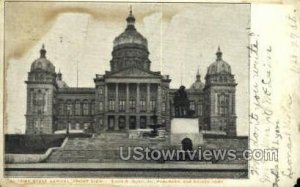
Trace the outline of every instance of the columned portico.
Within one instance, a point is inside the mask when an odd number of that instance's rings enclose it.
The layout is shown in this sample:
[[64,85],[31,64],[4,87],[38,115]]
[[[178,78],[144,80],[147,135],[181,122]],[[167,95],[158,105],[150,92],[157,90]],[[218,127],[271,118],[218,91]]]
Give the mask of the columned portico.
[[[152,122],[152,116],[156,114],[158,121],[159,123],[161,119],[161,84],[159,79],[151,79],[147,82],[145,79],[143,83],[141,80],[133,82],[135,79],[121,79],[112,81],[108,78],[105,82],[104,91],[104,102],[105,116],[104,120],[105,130],[124,130],[144,128],[149,128],[149,126]],[[136,98],[133,101],[132,98]],[[134,110],[131,109],[134,107]]]
[[[136,97],[136,113],[139,114],[140,112],[140,85],[138,82],[136,85],[136,92],[137,90]],[[136,115],[136,124],[137,124],[136,128],[140,128],[140,119],[139,115]]]

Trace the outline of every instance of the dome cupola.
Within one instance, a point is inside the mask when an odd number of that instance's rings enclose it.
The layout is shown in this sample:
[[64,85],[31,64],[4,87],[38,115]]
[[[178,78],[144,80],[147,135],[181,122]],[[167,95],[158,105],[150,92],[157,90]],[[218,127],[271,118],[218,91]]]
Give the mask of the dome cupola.
[[216,54],[217,58],[215,62],[214,62],[209,66],[207,71],[207,75],[222,74],[231,74],[231,68],[229,64],[222,59],[222,53],[220,49],[220,47],[218,47],[218,50]]
[[234,76],[231,72],[231,68],[229,64],[222,59],[222,53],[220,49],[220,47],[218,47],[218,50],[216,54],[217,58],[215,62],[214,62],[208,67],[206,76],[205,77],[205,87],[206,87],[212,84],[235,84],[235,81]]
[[41,50],[40,51],[40,58],[37,59],[32,63],[31,68],[31,72],[36,71],[42,71],[51,73],[55,73],[55,68],[53,64],[46,58],[46,52],[47,52],[43,43]]
[[201,82],[201,76],[199,71],[199,67],[198,70],[196,77],[196,81],[191,85],[190,89],[201,90],[204,88],[204,83]]

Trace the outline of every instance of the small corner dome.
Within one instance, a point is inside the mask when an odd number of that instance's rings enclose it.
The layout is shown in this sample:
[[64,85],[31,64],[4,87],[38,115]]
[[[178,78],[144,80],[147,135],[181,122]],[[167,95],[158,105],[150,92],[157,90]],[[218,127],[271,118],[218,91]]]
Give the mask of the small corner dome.
[[231,74],[231,68],[229,64],[222,59],[222,51],[221,53],[220,48],[218,48],[218,50],[216,54],[217,56],[217,60],[211,64],[208,68],[207,73],[208,75],[217,74]]
[[41,50],[40,51],[40,58],[36,59],[31,65],[31,70],[29,71],[33,71],[40,70],[52,73],[55,73],[55,68],[53,64],[46,58],[46,51],[44,47],[44,45],[43,45]]
[[147,39],[140,34],[136,29],[134,23],[135,25],[135,19],[133,15],[132,16],[132,11],[131,9],[129,15],[126,20],[127,22],[127,26],[125,30],[125,31],[115,38],[113,43],[114,45],[114,47],[116,47],[123,44],[138,44],[143,46],[147,48],[148,45],[147,40]]
[[204,87],[204,83],[201,82],[201,77],[199,72],[199,68],[196,76],[196,81],[191,85],[190,89],[197,90],[202,90]]
[[204,87],[204,83],[203,83],[199,81],[195,81],[191,86],[190,89],[196,89],[197,90],[205,88]]

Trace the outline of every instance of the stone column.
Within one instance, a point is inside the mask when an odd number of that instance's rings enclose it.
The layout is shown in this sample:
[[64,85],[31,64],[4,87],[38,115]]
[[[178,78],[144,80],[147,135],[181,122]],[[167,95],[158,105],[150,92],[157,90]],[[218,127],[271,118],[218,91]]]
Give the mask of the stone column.
[[[136,113],[139,114],[140,112],[140,85],[138,82],[136,85],[137,92],[136,95],[137,93],[136,102]],[[138,114],[136,117],[136,127],[139,128],[140,128],[140,118]]]
[[227,115],[232,115],[233,111],[232,113],[233,109],[232,111],[232,98],[230,93],[229,92],[228,99],[228,106],[227,110],[228,108],[226,116]]
[[232,107],[233,115],[236,115],[235,104],[235,90],[232,95]]
[[157,84],[157,108],[156,106],[157,112],[157,121],[159,125],[161,122],[161,84]]
[[140,104],[139,106],[140,102],[139,104],[140,100],[140,85],[138,82],[136,85],[136,95],[137,93],[136,98],[136,113],[139,113],[140,112],[139,108],[140,110]]
[[108,117],[109,116],[105,115],[103,121],[104,128],[103,128],[105,131],[108,130]]
[[126,105],[125,110],[127,114],[129,111],[129,83],[126,83]]
[[108,110],[108,86],[109,85],[105,84],[105,90],[104,103],[104,112],[107,112]]
[[118,112],[119,110],[119,89],[118,85],[119,87],[118,83],[116,83],[116,87],[115,100],[115,111]]
[[129,85],[130,84],[126,83],[126,103],[125,108],[126,114],[125,119],[126,121],[125,122],[126,126],[125,129],[129,129],[129,115],[128,117],[129,109]]
[[150,113],[150,94],[151,96],[150,89],[150,83],[147,83],[147,102],[146,100],[147,111],[146,109],[147,113]]
[[115,130],[119,130],[119,118],[118,120],[119,116],[115,115],[114,117],[115,123],[113,124],[115,124],[114,128]]
[[[151,97],[150,88],[151,84],[149,83],[147,83],[147,91],[146,106],[147,107],[146,110],[149,115],[151,113],[150,108],[150,95]],[[147,122],[146,123],[148,127],[151,123],[150,116],[147,116]]]
[[125,129],[128,130],[129,128],[129,116],[127,114],[125,117]]

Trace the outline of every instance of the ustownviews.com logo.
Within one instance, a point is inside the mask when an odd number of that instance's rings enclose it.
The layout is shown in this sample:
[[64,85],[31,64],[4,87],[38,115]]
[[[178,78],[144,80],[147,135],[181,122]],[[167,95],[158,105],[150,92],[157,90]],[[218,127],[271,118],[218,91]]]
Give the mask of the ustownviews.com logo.
[[278,159],[278,149],[256,149],[252,150],[248,149],[244,150],[226,149],[202,149],[202,147],[198,147],[198,149],[193,150],[171,149],[155,149],[147,147],[120,147],[119,151],[121,160],[134,160],[138,161],[142,160],[155,161],[217,161],[226,160],[230,161],[237,160],[252,160],[277,161]]

